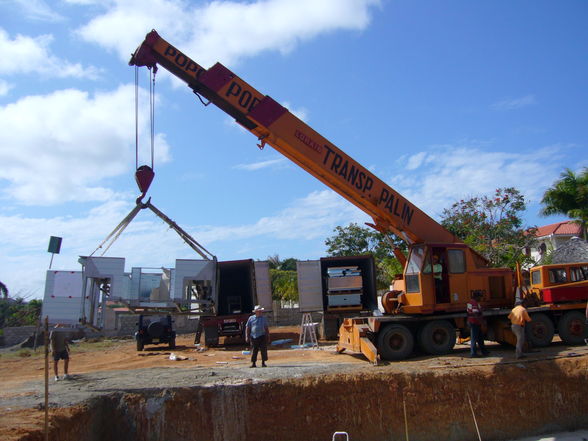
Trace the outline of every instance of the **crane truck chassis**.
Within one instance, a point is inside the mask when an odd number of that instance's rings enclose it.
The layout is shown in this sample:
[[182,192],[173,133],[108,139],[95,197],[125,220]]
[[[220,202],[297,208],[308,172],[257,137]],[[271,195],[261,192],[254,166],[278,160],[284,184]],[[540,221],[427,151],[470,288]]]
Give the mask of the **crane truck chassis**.
[[[457,337],[464,338],[470,337],[465,312],[450,314],[426,314],[418,316],[400,313],[394,309],[394,297],[404,293],[400,291],[387,293],[384,297],[383,305],[388,315],[383,316],[349,318],[344,321],[339,331],[340,338],[337,347],[338,352],[350,351],[362,353],[370,362],[377,364],[379,359],[390,360],[401,360],[410,356],[414,351],[419,349],[426,354],[435,355],[447,354],[453,350]],[[520,294],[529,306],[528,311],[532,321],[526,325],[526,339],[531,347],[544,347],[549,345],[557,333],[564,343],[571,345],[582,345],[588,337],[588,308],[586,302],[588,295],[588,262],[544,265],[531,268],[531,283],[522,287]],[[510,328],[509,315],[511,308],[494,308],[485,310],[485,339],[515,346],[516,338]]]
[[[514,342],[506,316],[515,302],[516,288],[522,289],[520,276],[515,284],[513,271],[507,268],[491,268],[487,260],[348,155],[270,97],[261,93],[219,62],[207,70],[169,43],[154,30],[148,33],[129,61],[130,66],[144,66],[156,73],[159,65],[186,83],[199,98],[214,104],[258,138],[260,150],[268,144],[374,219],[368,225],[386,235],[393,234],[408,243],[408,259],[399,253],[394,253],[404,265],[402,278],[395,282],[394,290],[383,297],[384,316],[349,318],[340,327],[339,351],[352,350],[362,353],[375,364],[378,359],[399,360],[412,354],[416,342],[429,354],[446,353],[453,348],[457,332],[464,337],[468,335],[465,315],[466,305],[474,291],[482,295],[482,304],[487,313],[488,329],[486,338],[504,342]],[[582,280],[576,281],[577,297],[572,300],[542,298],[548,289],[562,292],[569,287],[552,287],[545,278],[531,286],[526,294],[536,299],[536,309],[531,310],[534,319],[529,329],[529,340],[538,347],[553,337],[554,329],[558,329],[562,339],[573,333],[575,342],[586,335],[586,323],[579,318],[588,298],[588,271]],[[443,269],[437,274],[432,271],[433,262],[438,262]],[[574,331],[566,334],[563,328]]]

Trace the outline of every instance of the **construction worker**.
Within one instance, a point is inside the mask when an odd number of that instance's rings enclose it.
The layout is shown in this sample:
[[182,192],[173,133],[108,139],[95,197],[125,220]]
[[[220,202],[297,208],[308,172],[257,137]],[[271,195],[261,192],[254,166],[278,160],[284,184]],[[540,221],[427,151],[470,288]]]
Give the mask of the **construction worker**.
[[254,315],[250,316],[246,324],[246,342],[251,343],[252,347],[251,360],[251,368],[256,368],[257,354],[261,349],[262,367],[267,367],[266,362],[268,360],[267,349],[270,337],[268,323],[266,317],[263,316],[264,308],[257,304],[254,309]]
[[470,339],[471,349],[470,358],[476,358],[481,356],[477,353],[477,349],[479,348],[483,356],[489,355],[489,351],[485,348],[482,327],[485,323],[485,319],[483,317],[483,311],[482,307],[479,303],[483,295],[480,291],[473,291],[470,301],[467,304],[467,321],[470,328]]
[[527,311],[522,300],[517,300],[514,307],[508,317],[511,322],[511,328],[517,339],[516,350],[516,359],[524,358],[523,349],[525,341],[525,323],[532,321]]
[[57,323],[54,328],[50,333],[49,339],[54,362],[54,366],[55,382],[60,380],[58,373],[58,363],[60,359],[64,359],[64,374],[63,379],[66,380],[70,378],[68,374],[69,358],[69,344],[70,334],[64,330],[58,328],[63,328],[63,324]]

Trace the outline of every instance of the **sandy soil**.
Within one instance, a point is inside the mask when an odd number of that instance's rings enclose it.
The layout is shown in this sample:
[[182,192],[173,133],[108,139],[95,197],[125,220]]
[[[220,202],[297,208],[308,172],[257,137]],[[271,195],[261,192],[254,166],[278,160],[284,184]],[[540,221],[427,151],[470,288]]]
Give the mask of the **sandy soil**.
[[[268,368],[249,369],[249,357],[241,352],[247,348],[242,345],[231,345],[200,351],[193,343],[193,335],[178,336],[176,349],[170,351],[165,345],[148,347],[143,351],[137,353],[133,339],[103,343],[72,345],[70,368],[71,380],[54,382],[50,360],[49,405],[52,415],[67,413],[67,408],[78,405],[89,398],[119,390],[130,391],[134,390],[199,385],[235,384],[338,373],[383,370],[400,373],[437,370],[454,371],[459,375],[465,372],[499,364],[521,363],[514,359],[514,350],[490,343],[491,356],[481,359],[469,359],[467,346],[458,344],[452,354],[436,357],[421,356],[405,361],[372,366],[360,355],[336,354],[334,342],[322,343],[319,349],[290,349],[290,344],[296,344],[298,327],[273,329],[273,340],[289,338],[293,341],[282,346],[270,346]],[[28,357],[20,357],[4,353],[0,355],[0,368],[3,374],[0,386],[0,439],[19,439],[30,430],[43,425],[45,351],[41,350]],[[554,358],[588,357],[588,347],[569,347],[559,342],[530,355],[522,363]],[[172,353],[182,360],[170,360]]]

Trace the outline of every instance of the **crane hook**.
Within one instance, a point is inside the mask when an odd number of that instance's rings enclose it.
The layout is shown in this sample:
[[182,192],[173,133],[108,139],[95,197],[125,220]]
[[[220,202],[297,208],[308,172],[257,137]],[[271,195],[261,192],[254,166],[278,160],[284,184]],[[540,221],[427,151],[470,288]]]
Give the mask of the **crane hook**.
[[142,165],[136,170],[135,175],[135,179],[141,193],[139,197],[136,200],[137,205],[141,204],[142,200],[145,196],[154,178],[154,172],[151,167],[146,165]]

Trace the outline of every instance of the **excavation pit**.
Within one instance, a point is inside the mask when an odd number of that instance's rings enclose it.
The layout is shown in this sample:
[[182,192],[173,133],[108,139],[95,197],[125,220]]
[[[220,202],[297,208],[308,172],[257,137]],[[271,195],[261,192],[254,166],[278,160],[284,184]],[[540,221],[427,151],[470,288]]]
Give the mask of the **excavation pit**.
[[[276,441],[331,440],[334,431],[346,431],[352,441],[406,440],[406,430],[411,440],[477,440],[476,422],[483,440],[505,440],[556,432],[588,429],[588,348],[573,348],[559,345],[549,348],[521,362],[512,359],[512,350],[495,349],[488,359],[467,359],[467,348],[449,356],[424,358],[372,367],[358,357],[313,351],[270,351],[270,368],[249,369],[246,358],[236,357],[239,351],[210,352],[207,366],[165,365],[126,370],[105,370],[76,373],[72,381],[51,383],[49,440],[125,440],[239,441],[252,440]],[[0,438],[8,440],[43,440],[43,410],[35,409],[43,400],[41,379],[21,383],[19,387],[3,394]],[[165,363],[164,354],[155,352],[150,358]]]

